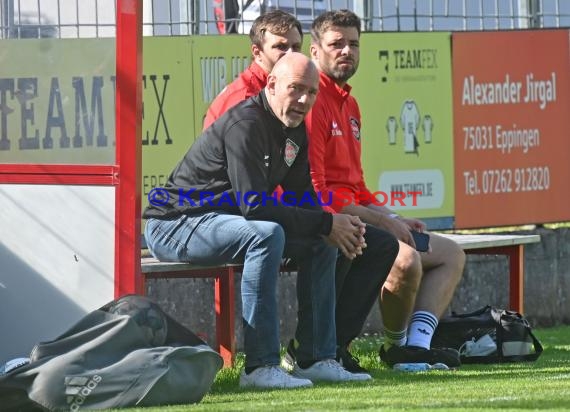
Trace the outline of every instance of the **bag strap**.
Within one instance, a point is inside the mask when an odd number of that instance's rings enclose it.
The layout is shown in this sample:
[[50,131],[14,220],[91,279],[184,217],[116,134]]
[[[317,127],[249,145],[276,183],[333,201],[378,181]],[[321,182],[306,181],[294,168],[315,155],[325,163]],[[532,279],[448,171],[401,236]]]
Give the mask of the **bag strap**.
[[501,321],[496,329],[497,351],[498,358],[501,360],[514,361],[535,361],[543,351],[543,348],[540,342],[536,337],[527,321],[518,312],[503,311],[500,316],[500,321],[505,317],[514,315],[524,322],[522,323],[532,340],[535,352],[527,355],[518,355],[504,356],[502,348],[504,331]]

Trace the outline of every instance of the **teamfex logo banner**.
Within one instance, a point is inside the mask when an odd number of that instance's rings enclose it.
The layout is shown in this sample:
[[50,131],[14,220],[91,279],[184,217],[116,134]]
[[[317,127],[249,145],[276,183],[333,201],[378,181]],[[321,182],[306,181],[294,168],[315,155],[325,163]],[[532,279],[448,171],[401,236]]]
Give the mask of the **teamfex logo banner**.
[[568,131],[570,127],[570,51],[568,30],[543,30],[538,31],[459,33],[453,35],[453,76],[456,227],[463,228],[496,226],[570,220],[568,185],[570,179]]
[[115,56],[114,39],[39,39],[35,40],[3,40],[0,49],[0,163],[39,163],[112,164],[115,160]]
[[361,108],[362,120],[361,136],[363,164],[366,181],[371,191],[380,190],[386,192],[418,192],[417,205],[397,205],[392,208],[415,217],[428,218],[451,218],[453,211],[452,111],[450,33],[364,33],[361,37],[361,60],[357,74],[350,81]]

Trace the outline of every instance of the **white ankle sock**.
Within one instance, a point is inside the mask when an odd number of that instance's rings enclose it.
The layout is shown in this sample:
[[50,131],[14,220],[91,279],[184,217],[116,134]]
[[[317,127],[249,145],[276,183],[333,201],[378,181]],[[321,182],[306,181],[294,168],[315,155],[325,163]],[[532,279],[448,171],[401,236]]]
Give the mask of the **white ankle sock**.
[[437,317],[431,313],[426,311],[417,311],[412,315],[408,331],[407,345],[421,347],[426,349],[430,349],[430,345],[433,334],[438,323]]

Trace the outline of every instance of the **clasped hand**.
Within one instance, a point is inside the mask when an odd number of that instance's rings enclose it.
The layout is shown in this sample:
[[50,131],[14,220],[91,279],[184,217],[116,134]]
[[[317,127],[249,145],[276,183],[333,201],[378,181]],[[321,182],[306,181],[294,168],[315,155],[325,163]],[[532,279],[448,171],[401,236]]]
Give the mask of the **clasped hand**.
[[343,214],[333,214],[333,222],[331,231],[327,238],[329,242],[338,248],[348,259],[353,259],[362,254],[362,252],[366,245],[364,237],[365,231],[365,224],[361,221],[359,217]]

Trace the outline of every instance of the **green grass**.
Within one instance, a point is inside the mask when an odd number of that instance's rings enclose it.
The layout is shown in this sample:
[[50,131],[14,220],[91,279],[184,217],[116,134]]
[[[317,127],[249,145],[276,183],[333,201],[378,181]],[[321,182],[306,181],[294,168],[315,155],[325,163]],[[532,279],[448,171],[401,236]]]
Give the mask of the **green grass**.
[[235,368],[221,370],[211,390],[199,404],[156,408],[132,409],[140,412],[209,411],[320,411],[394,410],[399,409],[414,410],[437,409],[441,411],[453,410],[470,411],[493,410],[566,410],[570,409],[570,326],[556,328],[538,329],[535,334],[543,344],[544,352],[536,362],[487,365],[465,365],[454,371],[435,371],[415,373],[395,372],[380,364],[376,354],[381,340],[376,337],[365,337],[356,341],[352,349],[360,359],[363,366],[371,370],[374,379],[368,382],[341,384],[318,384],[311,388],[292,390],[276,390],[268,391],[239,389],[238,378],[243,359],[239,359]]

